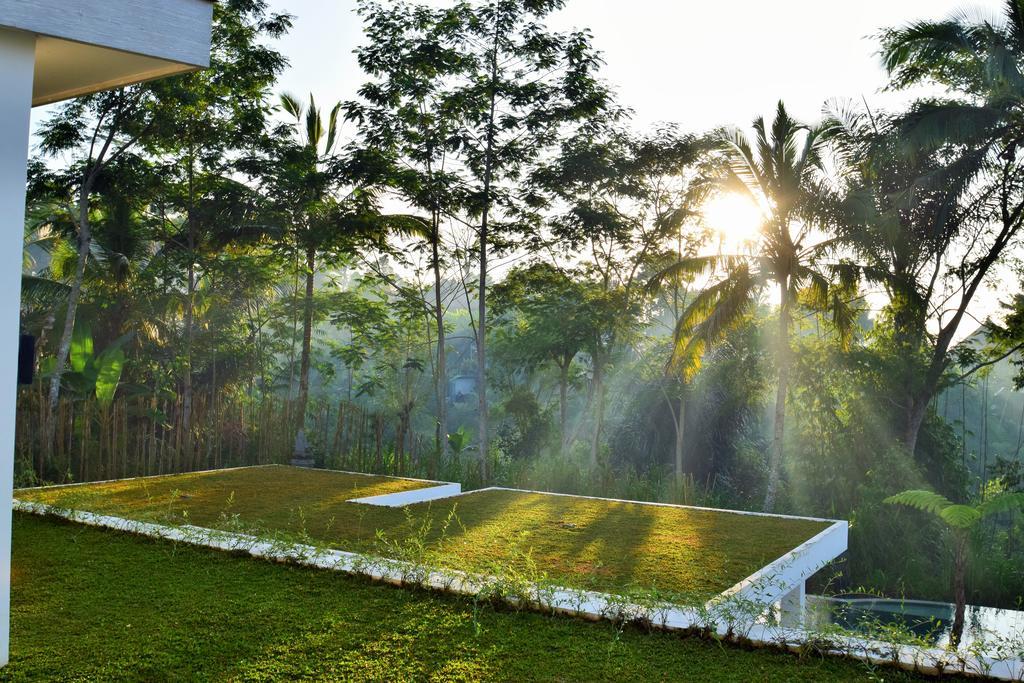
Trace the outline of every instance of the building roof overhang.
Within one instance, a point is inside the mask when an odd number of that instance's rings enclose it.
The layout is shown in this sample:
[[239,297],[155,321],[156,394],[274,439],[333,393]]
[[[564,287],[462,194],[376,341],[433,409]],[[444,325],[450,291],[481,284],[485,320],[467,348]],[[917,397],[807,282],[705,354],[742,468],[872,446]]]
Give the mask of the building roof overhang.
[[33,33],[37,36],[35,72],[32,105],[36,106],[138,82],[200,69],[209,65],[210,42],[213,6],[212,0],[0,0],[0,27]]

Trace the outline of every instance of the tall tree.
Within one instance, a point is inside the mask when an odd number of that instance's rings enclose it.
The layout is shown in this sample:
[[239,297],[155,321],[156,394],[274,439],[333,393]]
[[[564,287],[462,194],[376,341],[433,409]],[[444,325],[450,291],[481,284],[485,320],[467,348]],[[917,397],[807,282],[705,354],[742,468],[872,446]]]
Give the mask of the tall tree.
[[628,342],[649,305],[650,291],[644,286],[650,274],[665,264],[666,256],[686,244],[686,254],[703,240],[698,231],[684,230],[684,225],[695,215],[702,184],[696,181],[696,168],[707,148],[703,141],[666,126],[647,136],[634,136],[617,129],[592,131],[586,130],[564,142],[557,157],[533,174],[533,181],[560,201],[556,203],[569,209],[551,219],[553,237],[559,245],[586,252],[586,267],[600,292],[590,294],[592,318],[589,328],[595,330],[585,345],[591,360],[593,420],[590,448],[591,466],[597,466],[604,421],[608,369],[613,358]]
[[570,371],[574,361],[592,335],[585,312],[589,302],[587,287],[582,273],[565,270],[544,262],[538,262],[527,267],[514,269],[499,283],[492,288],[492,307],[496,329],[506,328],[509,339],[507,346],[515,361],[528,369],[550,362],[558,370],[559,423],[563,449],[569,444],[568,414]]
[[[922,21],[883,33],[881,55],[891,77],[891,88],[900,89],[934,83],[946,89],[947,97],[917,100],[907,113],[895,118],[892,127],[902,155],[911,161],[936,154],[943,166],[919,178],[921,187],[944,190],[947,208],[929,227],[938,240],[928,257],[928,270],[912,284],[928,322],[935,321],[934,331],[919,322],[914,333],[921,341],[921,368],[908,388],[902,409],[904,417],[899,439],[913,453],[928,407],[941,386],[944,374],[955,360],[956,343],[973,304],[1005,254],[1015,244],[1024,225],[1024,172],[1017,158],[1024,139],[1024,69],[1024,2],[1005,0],[1002,19],[975,19],[961,12],[943,21]],[[959,267],[947,268],[949,261],[960,262]]]
[[463,123],[454,143],[470,179],[467,208],[477,234],[477,382],[479,402],[479,451],[481,474],[485,482],[489,477],[489,450],[486,337],[488,328],[487,298],[492,250],[506,248],[512,233],[529,225],[516,210],[516,200],[521,198],[515,185],[527,169],[573,125],[596,126],[602,122],[611,105],[610,93],[595,74],[601,63],[587,32],[560,33],[549,30],[544,23],[549,15],[563,6],[565,0],[488,0],[479,4],[459,3],[459,29],[454,39],[470,63],[452,90],[459,107],[451,113]]
[[295,405],[296,428],[301,430],[304,426],[308,402],[313,330],[315,281],[320,263],[317,257],[326,256],[341,236],[337,223],[341,222],[343,209],[335,200],[334,194],[342,180],[331,168],[338,139],[338,120],[341,104],[335,104],[325,119],[311,94],[306,107],[291,95],[283,94],[280,99],[282,107],[293,119],[294,144],[280,144],[273,160],[280,168],[272,172],[276,178],[274,189],[282,203],[282,210],[292,236],[291,242],[302,261],[301,271],[304,283],[298,395]]
[[[77,234],[77,265],[66,300],[64,321],[48,392],[48,415],[55,415],[59,400],[61,382],[66,368],[92,240],[91,212],[97,183],[108,166],[133,150],[141,137],[151,129],[153,122],[152,109],[153,97],[147,86],[141,85],[76,99],[60,106],[39,128],[40,148],[44,155],[72,154],[78,158],[67,177],[68,185],[77,196],[76,228]],[[44,451],[52,450],[56,424],[51,418],[45,425]]]
[[954,566],[953,575],[955,610],[950,635],[950,643],[955,648],[960,644],[965,624],[967,562],[970,534],[986,517],[1024,507],[1024,493],[1003,493],[997,494],[975,505],[956,504],[936,492],[924,490],[909,490],[887,498],[886,503],[907,506],[935,515],[953,533],[953,546]]
[[433,279],[433,301],[430,306],[436,332],[436,350],[433,377],[436,408],[435,459],[443,458],[447,449],[447,332],[444,318],[453,292],[447,291],[445,278],[443,225],[461,208],[465,184],[457,166],[450,161],[461,120],[455,115],[459,106],[452,84],[471,63],[461,50],[457,38],[463,7],[440,9],[400,2],[384,5],[364,0],[359,3],[368,42],[357,51],[361,68],[374,79],[360,87],[361,101],[346,103],[346,117],[359,123],[367,155],[376,155],[389,166],[388,183],[406,204],[426,214],[427,231],[426,240]]
[[273,83],[288,61],[265,40],[282,36],[291,28],[291,16],[269,12],[267,0],[229,0],[215,4],[210,68],[145,86],[152,95],[153,126],[143,142],[175,184],[174,191],[157,208],[166,221],[165,233],[184,261],[182,351],[184,370],[181,380],[182,420],[186,453],[192,452],[193,363],[192,350],[195,339],[196,296],[200,278],[200,254],[204,235],[217,227],[203,220],[219,216],[217,211],[208,211],[215,191],[235,169],[235,160],[256,145],[265,129],[268,101]]
[[762,117],[754,120],[755,143],[739,130],[724,132],[719,141],[727,162],[722,179],[723,187],[745,194],[767,213],[755,252],[750,254],[697,256],[683,259],[662,271],[654,280],[683,275],[707,274],[719,268],[725,271],[719,280],[695,296],[680,318],[676,331],[676,361],[695,365],[707,347],[719,341],[727,330],[739,323],[769,287],[775,287],[779,300],[775,354],[777,379],[772,441],[769,452],[764,510],[773,511],[778,493],[783,457],[787,397],[792,356],[790,338],[793,316],[802,292],[806,300],[823,309],[831,309],[840,329],[846,331],[853,322],[844,303],[855,283],[847,271],[822,273],[815,269],[828,244],[812,241],[819,201],[819,182],[822,169],[822,128],[801,124],[791,117],[780,100],[770,132]]

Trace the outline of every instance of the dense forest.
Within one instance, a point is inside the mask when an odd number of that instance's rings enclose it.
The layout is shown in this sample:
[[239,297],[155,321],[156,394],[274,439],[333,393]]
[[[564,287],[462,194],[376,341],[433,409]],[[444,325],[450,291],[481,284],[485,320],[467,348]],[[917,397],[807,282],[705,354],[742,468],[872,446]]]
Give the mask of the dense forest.
[[[1024,487],[1024,412],[1017,352],[1024,344],[1021,247],[1024,210],[1024,7],[1012,0],[999,20],[959,18],[884,29],[876,39],[893,90],[932,91],[901,111],[881,111],[864,102],[828,99],[818,121],[797,121],[780,101],[770,116],[744,124],[748,111],[714,131],[685,131],[671,123],[640,131],[602,74],[602,59],[587,31],[556,32],[545,23],[563,0],[476,0],[443,7],[362,0],[363,43],[356,52],[365,80],[350,102],[282,93],[276,82],[288,60],[273,47],[292,19],[269,11],[264,0],[224,0],[216,5],[212,67],[205,71],[70,101],[51,110],[36,131],[25,233],[22,332],[35,338],[35,380],[19,391],[17,482],[28,486],[291,460],[298,449],[325,467],[589,494],[850,519],[851,549],[836,581],[845,588],[948,599],[951,573],[944,530],[928,517],[881,502],[904,489],[929,489],[964,503]],[[1010,607],[1024,591],[1021,515],[1009,511],[988,519],[971,534],[970,601]],[[976,310],[995,297],[1000,312],[979,320]]]

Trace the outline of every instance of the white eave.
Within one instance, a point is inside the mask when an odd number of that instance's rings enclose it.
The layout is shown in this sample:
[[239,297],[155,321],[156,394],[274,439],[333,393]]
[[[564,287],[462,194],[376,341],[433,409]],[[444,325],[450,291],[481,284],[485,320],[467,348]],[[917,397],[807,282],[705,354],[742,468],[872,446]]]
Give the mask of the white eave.
[[213,0],[0,0],[0,26],[36,34],[36,62],[32,105],[36,106],[119,86],[208,67]]

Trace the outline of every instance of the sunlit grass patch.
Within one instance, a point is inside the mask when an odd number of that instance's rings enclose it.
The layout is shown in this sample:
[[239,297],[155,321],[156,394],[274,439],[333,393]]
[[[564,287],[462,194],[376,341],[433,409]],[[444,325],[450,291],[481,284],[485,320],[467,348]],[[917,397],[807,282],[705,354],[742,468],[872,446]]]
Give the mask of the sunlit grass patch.
[[413,560],[437,566],[498,575],[528,571],[563,586],[608,591],[651,589],[689,599],[702,599],[726,590],[826,528],[823,522],[495,489],[395,509],[352,503],[347,500],[425,486],[422,482],[281,467],[268,467],[22,492],[17,497],[64,508],[109,514],[133,519],[231,529],[294,539],[338,549],[395,557],[411,546],[417,551]]
[[283,511],[303,510],[312,513],[328,510],[351,499],[395,493],[432,486],[434,482],[283,466],[263,466],[101,482],[92,484],[21,490],[15,495],[20,499],[62,507],[149,521],[181,521],[193,514],[198,523],[213,522],[213,516],[231,512],[236,501],[249,519],[257,521],[267,514],[273,520]]
[[[642,680],[703,681],[857,681],[869,678],[865,665],[839,658],[801,657],[769,650],[751,650],[698,639],[533,613],[495,610],[463,598],[393,588],[342,575],[243,559],[209,550],[179,546],[21,514],[14,515],[11,664],[0,671],[0,680],[138,681],[257,680],[605,681]],[[885,681],[921,680],[907,673],[885,670]]]

